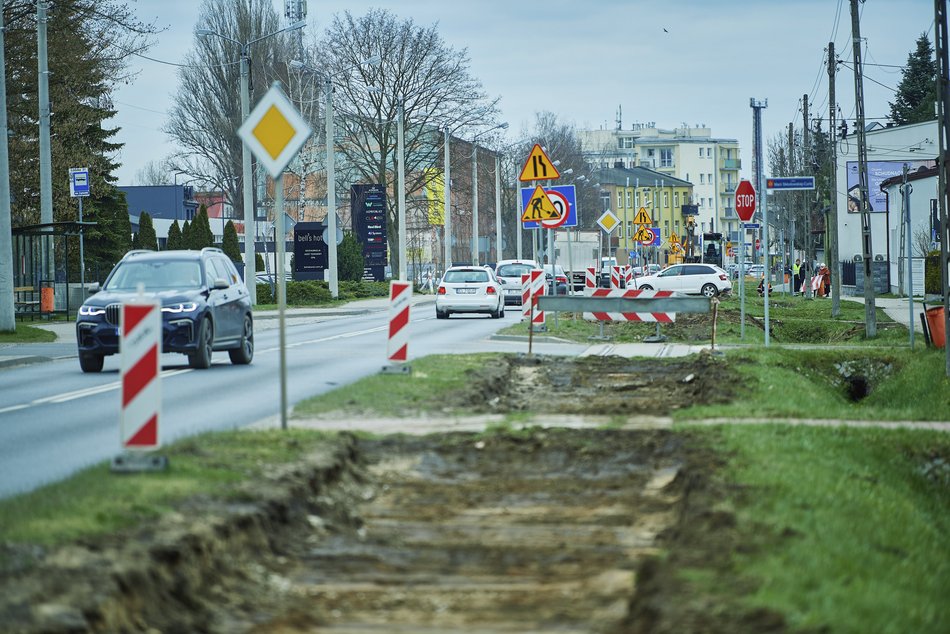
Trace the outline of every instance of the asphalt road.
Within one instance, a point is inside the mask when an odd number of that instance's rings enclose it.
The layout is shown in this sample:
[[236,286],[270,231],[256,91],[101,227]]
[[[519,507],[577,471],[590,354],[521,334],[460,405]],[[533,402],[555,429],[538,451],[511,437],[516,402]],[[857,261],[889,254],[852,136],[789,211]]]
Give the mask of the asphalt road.
[[[81,373],[72,337],[56,343],[7,346],[0,353],[0,359],[41,360],[45,362],[0,367],[0,498],[20,493],[69,475],[82,468],[118,455],[121,451],[119,428],[120,398],[119,356],[108,357],[102,374]],[[160,433],[162,443],[206,431],[239,428],[264,421],[279,425],[280,382],[277,320],[257,317],[255,359],[250,366],[231,366],[226,353],[215,353],[210,370],[190,370],[184,355],[162,355],[162,410]],[[387,362],[388,311],[384,303],[365,308],[351,309],[348,315],[326,314],[331,311],[289,314],[286,329],[288,405],[378,372]],[[413,307],[411,314],[410,359],[436,353],[465,353],[489,351],[527,352],[526,342],[491,339],[494,332],[520,319],[519,310],[511,308],[501,321],[480,315],[454,316],[448,320],[436,320],[431,299]],[[587,346],[536,342],[535,351],[580,354]]]

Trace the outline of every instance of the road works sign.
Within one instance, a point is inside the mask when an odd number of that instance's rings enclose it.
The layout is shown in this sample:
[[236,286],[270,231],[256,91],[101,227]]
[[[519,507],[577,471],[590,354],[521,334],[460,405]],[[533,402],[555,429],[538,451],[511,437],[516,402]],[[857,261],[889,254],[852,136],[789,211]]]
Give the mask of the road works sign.
[[[564,228],[575,227],[578,223],[576,209],[576,193],[574,184],[566,186],[558,186],[545,188],[545,193],[561,214],[560,218],[541,222],[533,221],[526,221],[523,225],[524,229],[541,228]],[[530,188],[521,188],[522,210],[528,206],[530,197],[534,190]]]
[[645,226],[640,226],[633,237],[634,240],[643,244],[648,245],[652,243],[654,239],[654,235],[653,230]]
[[276,82],[261,99],[238,130],[238,134],[273,178],[277,179],[290,161],[297,153],[311,133],[311,129],[284,94]]
[[541,186],[537,186],[529,198],[521,218],[522,222],[535,221],[556,220],[561,218],[562,214],[553,203]]
[[746,180],[742,180],[738,186],[735,193],[735,206],[736,212],[740,219],[745,222],[750,221],[754,214],[756,207],[756,193],[750,181]]
[[524,165],[519,178],[520,181],[529,181],[555,179],[560,176],[558,171],[539,144],[535,144],[530,153]]
[[649,214],[644,207],[641,207],[638,212],[633,219],[633,223],[639,225],[652,225],[652,220]]

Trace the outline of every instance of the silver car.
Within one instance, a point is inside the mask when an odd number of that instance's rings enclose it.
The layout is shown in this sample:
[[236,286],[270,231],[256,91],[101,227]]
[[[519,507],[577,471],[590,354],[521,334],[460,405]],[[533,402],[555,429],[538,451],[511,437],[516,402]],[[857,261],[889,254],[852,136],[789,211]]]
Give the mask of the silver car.
[[505,312],[505,298],[502,291],[502,286],[492,270],[486,267],[466,266],[450,267],[443,276],[436,293],[436,318],[445,320],[453,313],[486,313],[492,318],[502,318]]
[[678,264],[667,267],[655,275],[645,276],[636,280],[637,288],[645,290],[654,290],[673,291],[690,294],[700,294],[706,297],[714,297],[721,294],[731,292],[732,285],[728,275],[723,269],[711,264]]
[[534,270],[542,270],[537,262],[533,260],[524,260],[512,259],[510,260],[501,260],[497,265],[495,269],[495,275],[503,286],[503,291],[506,304],[522,305],[522,283],[521,278],[522,274],[527,274]]

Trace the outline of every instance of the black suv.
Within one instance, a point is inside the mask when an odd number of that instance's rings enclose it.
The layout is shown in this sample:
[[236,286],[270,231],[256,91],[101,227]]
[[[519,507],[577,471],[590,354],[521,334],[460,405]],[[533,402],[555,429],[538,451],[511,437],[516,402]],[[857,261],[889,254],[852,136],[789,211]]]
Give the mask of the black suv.
[[127,253],[108,276],[101,290],[87,300],[79,309],[76,326],[80,366],[85,373],[102,371],[104,356],[119,353],[119,324],[121,303],[138,296],[138,289],[141,284],[146,294],[162,301],[163,339],[162,351],[187,354],[190,367],[202,369],[209,368],[213,350],[228,350],[231,362],[238,365],[250,364],[254,353],[252,311],[248,290],[231,261],[219,248],[205,248],[201,250],[146,251],[138,250]]

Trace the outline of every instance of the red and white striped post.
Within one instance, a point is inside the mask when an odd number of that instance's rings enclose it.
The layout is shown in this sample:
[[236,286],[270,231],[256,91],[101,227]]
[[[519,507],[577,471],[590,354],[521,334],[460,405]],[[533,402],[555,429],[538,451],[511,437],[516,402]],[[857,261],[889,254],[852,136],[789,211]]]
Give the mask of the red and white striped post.
[[522,321],[529,321],[531,318],[531,309],[532,305],[531,300],[531,278],[530,274],[524,273],[521,275]]
[[[390,286],[390,306],[387,356],[390,363],[406,364],[408,352],[410,307],[412,294],[412,282],[392,280]],[[398,366],[400,371],[407,371],[408,366]]]
[[161,415],[160,361],[162,341],[161,303],[141,297],[133,302],[123,304],[120,311],[121,400],[120,431],[122,447],[126,450],[145,451],[157,449],[160,445],[159,422]]
[[610,289],[621,289],[621,266],[610,266]]
[[531,323],[531,328],[537,330],[544,330],[545,326],[545,311],[538,309],[538,298],[545,294],[545,276],[543,270],[532,270],[530,273],[531,296],[530,301],[533,308],[533,315]]
[[597,269],[594,267],[586,267],[585,280],[584,295],[587,296],[591,295],[598,285],[597,282]]
[[634,274],[633,267],[627,264],[624,268],[625,288],[629,289],[634,287]]

